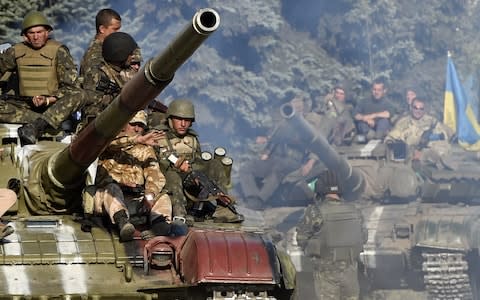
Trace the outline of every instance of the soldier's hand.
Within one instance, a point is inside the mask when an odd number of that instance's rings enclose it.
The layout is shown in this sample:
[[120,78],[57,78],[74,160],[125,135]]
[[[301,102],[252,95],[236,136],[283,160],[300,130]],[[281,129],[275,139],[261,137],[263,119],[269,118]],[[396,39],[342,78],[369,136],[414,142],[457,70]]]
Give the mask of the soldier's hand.
[[164,137],[165,136],[165,132],[163,131],[159,131],[155,130],[150,132],[149,132],[146,134],[137,136],[136,141],[137,143],[146,145],[153,146],[157,144],[158,140]]
[[51,96],[47,96],[39,95],[41,96],[36,96],[32,97],[32,101],[35,107],[43,106],[48,106],[56,102],[56,97]]

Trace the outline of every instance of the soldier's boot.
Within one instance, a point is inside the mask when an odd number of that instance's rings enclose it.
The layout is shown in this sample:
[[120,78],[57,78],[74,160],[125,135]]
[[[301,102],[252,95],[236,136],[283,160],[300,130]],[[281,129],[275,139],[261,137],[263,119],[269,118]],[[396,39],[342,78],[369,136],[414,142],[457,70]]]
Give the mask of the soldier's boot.
[[171,231],[171,224],[167,223],[166,219],[162,217],[158,217],[152,221],[151,228],[152,233],[156,236],[169,236]]
[[46,121],[40,118],[37,118],[34,122],[30,124],[26,124],[18,128],[18,134],[22,146],[25,145],[34,144],[36,143],[38,138],[43,134],[49,125]]
[[173,236],[183,236],[187,234],[188,232],[188,228],[187,221],[179,218],[175,218],[174,216],[173,222],[171,224],[170,235]]
[[242,214],[236,213],[230,210],[229,208],[218,205],[212,217],[214,218],[214,222],[219,223],[240,223],[244,221],[244,217]]
[[120,241],[124,242],[133,240],[133,236],[135,231],[135,228],[133,224],[131,224],[125,210],[123,210],[116,212],[113,216],[113,218],[119,229],[119,231]]
[[11,226],[0,223],[0,240],[6,237],[14,232],[14,228]]
[[189,226],[193,226],[194,221],[194,217],[188,214],[184,205],[180,203],[176,202],[172,205],[172,215],[174,218],[175,221],[175,217],[176,218],[185,220],[184,224],[185,223]]

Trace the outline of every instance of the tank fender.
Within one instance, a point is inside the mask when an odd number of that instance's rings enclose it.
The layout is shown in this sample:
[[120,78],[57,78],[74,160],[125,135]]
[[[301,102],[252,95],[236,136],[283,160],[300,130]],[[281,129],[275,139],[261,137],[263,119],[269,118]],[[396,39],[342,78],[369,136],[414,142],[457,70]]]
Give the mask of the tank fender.
[[187,284],[214,283],[235,283],[244,284],[251,283],[258,284],[275,285],[280,284],[279,274],[275,271],[279,268],[277,259],[273,250],[273,246],[269,247],[268,243],[264,241],[260,234],[246,232],[232,231],[221,231],[201,229],[194,229],[189,232],[180,252],[180,271]]

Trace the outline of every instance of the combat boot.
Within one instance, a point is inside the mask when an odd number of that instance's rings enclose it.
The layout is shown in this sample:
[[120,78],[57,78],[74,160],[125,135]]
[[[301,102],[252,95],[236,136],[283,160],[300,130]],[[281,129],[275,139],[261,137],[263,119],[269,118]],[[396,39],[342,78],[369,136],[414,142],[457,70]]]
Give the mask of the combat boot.
[[240,223],[244,221],[245,220],[243,215],[232,211],[229,208],[225,207],[218,205],[220,206],[217,206],[216,210],[212,217],[214,218],[214,222],[217,223]]
[[24,145],[34,144],[36,143],[38,138],[44,133],[46,129],[49,125],[46,121],[40,118],[38,118],[31,124],[26,124],[17,129],[22,147]]
[[118,225],[119,231],[120,241],[124,242],[133,240],[133,236],[135,231],[135,229],[134,225],[130,223],[127,215],[125,210],[123,210],[116,212],[113,216],[114,222]]
[[169,236],[170,234],[171,228],[171,224],[167,223],[165,218],[163,217],[158,217],[152,221],[151,228],[151,230],[155,236]]
[[14,230],[12,226],[6,225],[2,223],[0,223],[0,240],[6,237],[14,232]]

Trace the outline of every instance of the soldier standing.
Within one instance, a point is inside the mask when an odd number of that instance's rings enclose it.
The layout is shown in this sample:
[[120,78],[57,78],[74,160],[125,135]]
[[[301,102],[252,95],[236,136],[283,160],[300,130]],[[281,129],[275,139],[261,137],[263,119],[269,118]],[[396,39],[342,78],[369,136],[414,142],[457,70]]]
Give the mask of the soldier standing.
[[122,76],[121,72],[129,69],[134,52],[137,47],[137,43],[129,34],[121,32],[116,32],[109,35],[104,41],[102,45],[102,49],[103,61],[96,65],[93,64],[87,65],[86,73],[90,75],[84,78],[83,87],[88,93],[89,97],[89,101],[84,109],[84,119],[89,120],[96,116],[107,107],[120,92],[121,89],[130,77]]
[[80,76],[83,78],[85,74],[90,74],[85,72],[94,66],[99,65],[103,61],[102,50],[102,46],[104,39],[112,33],[119,31],[121,28],[121,18],[118,12],[109,8],[105,8],[107,9],[102,9],[97,13],[95,21],[96,25],[96,34],[94,38],[85,52],[80,65]]
[[358,299],[360,292],[359,284],[357,278],[357,260],[366,239],[366,229],[364,229],[361,213],[353,204],[344,202],[337,181],[336,174],[330,171],[325,171],[319,179],[316,186],[316,190],[321,199],[317,199],[318,202],[308,206],[302,219],[297,227],[297,239],[298,243],[304,251],[306,262],[301,264],[312,269],[315,291],[317,299]]
[[[193,104],[190,100],[180,99],[171,102],[168,108],[167,115],[167,120],[168,124],[156,128],[165,132],[165,136],[159,140],[156,149],[161,167],[167,179],[167,189],[172,196],[173,210],[173,215],[179,217],[187,217],[187,200],[184,193],[183,184],[183,180],[188,173],[192,170],[197,170],[204,171],[211,179],[219,184],[221,189],[225,190],[228,181],[225,174],[224,169],[216,167],[214,164],[218,160],[212,160],[207,164],[202,162],[201,155],[201,149],[197,134],[191,127],[192,124],[195,120],[195,113]],[[239,222],[243,221],[243,217],[222,206],[218,205],[215,212],[212,217],[220,219],[225,222]],[[174,163],[170,158],[172,154],[179,159]]]
[[19,128],[18,133],[22,144],[34,144],[38,138],[50,127],[58,129],[61,123],[69,117],[73,112],[78,110],[84,105],[86,95],[79,86],[77,79],[77,69],[67,47],[49,38],[52,27],[42,13],[34,11],[26,15],[22,24],[22,34],[24,38],[24,42],[16,44],[0,56],[0,76],[6,72],[17,72],[19,84],[19,97],[13,97],[0,102],[0,122],[17,123],[29,123]]
[[[169,235],[171,231],[171,202],[169,197],[163,189],[165,185],[165,177],[161,171],[153,147],[137,143],[133,144],[117,140],[127,139],[138,134],[136,127],[147,124],[145,112],[140,111],[122,131],[113,142],[113,149],[107,148],[100,158],[96,178],[96,184],[97,188],[94,200],[94,209],[96,213],[108,213],[113,224],[117,224],[120,232],[120,237],[122,241],[132,240],[135,229],[129,220],[129,216],[126,204],[127,201],[141,201],[150,212],[151,231],[156,235]],[[119,150],[117,145],[127,145]]]

